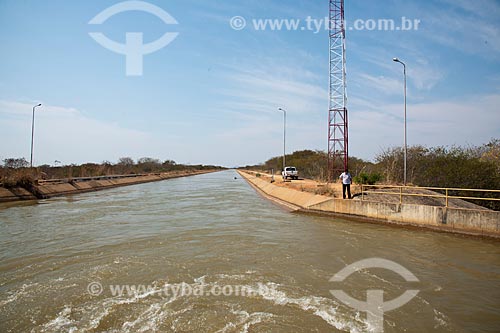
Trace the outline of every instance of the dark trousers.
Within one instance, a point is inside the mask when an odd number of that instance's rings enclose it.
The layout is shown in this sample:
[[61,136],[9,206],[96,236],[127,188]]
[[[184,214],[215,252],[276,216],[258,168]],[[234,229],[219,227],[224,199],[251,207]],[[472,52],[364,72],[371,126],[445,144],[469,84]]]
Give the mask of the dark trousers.
[[343,184],[343,199],[346,199],[346,190],[347,188],[348,198],[351,199],[351,197],[350,184]]

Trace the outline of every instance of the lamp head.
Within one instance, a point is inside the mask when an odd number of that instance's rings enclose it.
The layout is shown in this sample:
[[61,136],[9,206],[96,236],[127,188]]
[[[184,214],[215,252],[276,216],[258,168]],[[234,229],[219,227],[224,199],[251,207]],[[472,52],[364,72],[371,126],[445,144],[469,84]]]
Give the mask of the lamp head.
[[399,62],[401,61],[397,58],[393,58],[393,61],[395,62]]

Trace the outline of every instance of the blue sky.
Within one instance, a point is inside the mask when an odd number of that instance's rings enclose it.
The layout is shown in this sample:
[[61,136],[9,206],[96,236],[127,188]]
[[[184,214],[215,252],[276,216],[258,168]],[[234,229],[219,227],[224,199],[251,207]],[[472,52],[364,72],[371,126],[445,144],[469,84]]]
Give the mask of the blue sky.
[[[198,163],[234,166],[259,163],[282,152],[282,114],[276,110],[281,107],[287,110],[287,151],[327,148],[328,89],[328,34],[326,30],[256,31],[252,19],[271,19],[324,19],[328,14],[328,1],[180,0],[147,1],[169,13],[179,23],[168,25],[150,13],[135,11],[121,12],[98,26],[87,24],[97,14],[120,1],[0,0],[0,158],[23,157],[30,159],[31,107],[38,102],[44,105],[36,111],[35,144],[35,164],[53,164],[56,159],[64,164],[109,161],[116,162],[119,157],[172,159],[180,163]],[[408,143],[430,146],[482,144],[500,136],[500,3],[495,0],[399,0],[346,0],[347,40],[347,81],[351,155],[371,160],[385,148],[403,144],[403,85],[402,66],[391,60],[397,56],[408,65]],[[158,39],[166,32],[179,32],[174,41],[156,52],[143,56],[143,76],[125,76],[125,56],[104,48],[88,35],[97,30],[118,43],[124,43],[126,32],[143,32],[145,44]],[[394,19],[397,26],[402,18],[421,20],[417,31],[382,31],[353,28],[356,20]],[[245,17],[248,26],[241,30],[231,29],[230,19],[235,16]]]

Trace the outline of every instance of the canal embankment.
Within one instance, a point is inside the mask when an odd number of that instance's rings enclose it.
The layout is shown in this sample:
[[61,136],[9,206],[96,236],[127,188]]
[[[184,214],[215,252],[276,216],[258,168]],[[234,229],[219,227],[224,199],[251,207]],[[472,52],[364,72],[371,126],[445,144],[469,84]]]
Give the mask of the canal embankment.
[[117,175],[112,175],[93,177],[85,177],[61,179],[49,180],[39,180],[31,184],[22,187],[18,186],[10,188],[0,187],[0,202],[9,202],[23,200],[27,200],[44,199],[57,196],[68,195],[96,191],[117,187],[159,181],[175,178],[184,177],[208,173],[217,171],[215,170],[201,170],[199,171],[181,171],[161,173],[147,174]]
[[238,171],[240,175],[244,178],[257,190],[266,197],[295,211],[328,215],[334,215],[364,221],[418,227],[448,232],[489,237],[500,238],[500,212],[484,209],[480,210],[415,204],[383,202],[359,199],[347,200],[275,185],[269,181],[265,180],[253,173]]

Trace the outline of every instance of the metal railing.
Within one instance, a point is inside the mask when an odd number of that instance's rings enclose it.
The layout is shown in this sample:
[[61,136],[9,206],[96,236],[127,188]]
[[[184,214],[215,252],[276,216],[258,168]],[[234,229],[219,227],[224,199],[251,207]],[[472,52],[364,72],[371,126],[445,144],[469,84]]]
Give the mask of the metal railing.
[[65,183],[74,182],[88,181],[97,180],[102,180],[117,179],[130,178],[156,175],[158,176],[162,173],[150,173],[146,174],[138,174],[116,175],[106,175],[102,176],[84,177],[65,178],[61,179],[39,180],[37,181],[39,185],[61,184]]
[[[494,198],[481,196],[472,196],[450,195],[450,192],[487,193],[498,193],[499,197],[500,197],[500,190],[471,189],[455,188],[425,187],[400,186],[392,185],[361,185],[361,200],[364,200],[364,196],[370,194],[396,195],[399,196],[399,204],[403,203],[403,197],[407,196],[410,197],[423,197],[443,199],[445,200],[445,207],[449,207],[449,200],[452,199],[472,200],[495,201],[500,201],[500,198]],[[404,190],[418,190],[441,191],[445,193],[443,194],[435,193],[437,194],[414,193],[406,192]],[[397,192],[375,191],[378,189],[397,189]],[[375,190],[368,190],[371,188]]]

